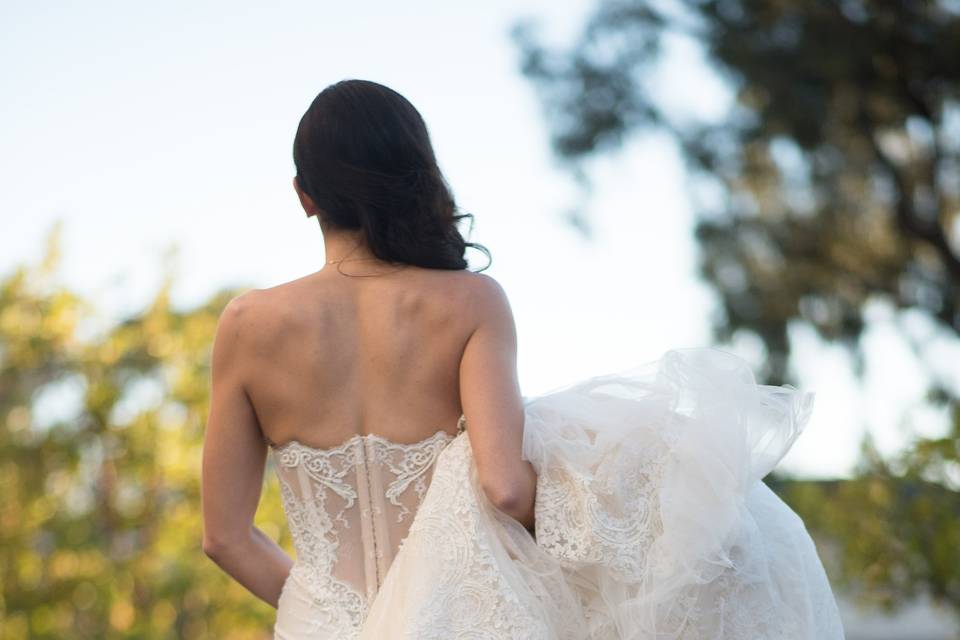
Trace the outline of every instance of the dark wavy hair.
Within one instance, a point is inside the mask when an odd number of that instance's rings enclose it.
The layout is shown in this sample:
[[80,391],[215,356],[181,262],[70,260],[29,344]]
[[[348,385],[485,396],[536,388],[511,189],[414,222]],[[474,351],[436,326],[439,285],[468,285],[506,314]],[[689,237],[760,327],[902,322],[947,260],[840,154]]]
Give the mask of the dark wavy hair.
[[473,247],[483,252],[490,262],[490,253],[483,245],[465,241],[458,228],[460,219],[473,217],[471,213],[460,213],[449,187],[439,168],[425,122],[413,105],[398,92],[372,81],[347,79],[328,86],[317,95],[300,121],[293,146],[293,155],[299,186],[317,205],[323,226],[339,229],[361,230],[373,255],[382,260],[433,268],[456,270],[467,268],[466,247]]

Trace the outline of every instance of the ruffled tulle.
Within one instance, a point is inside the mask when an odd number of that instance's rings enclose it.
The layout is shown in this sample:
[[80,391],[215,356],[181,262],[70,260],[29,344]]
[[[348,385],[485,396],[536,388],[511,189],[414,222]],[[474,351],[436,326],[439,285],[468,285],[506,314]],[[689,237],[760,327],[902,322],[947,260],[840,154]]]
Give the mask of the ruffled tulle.
[[836,604],[817,552],[801,520],[762,481],[791,447],[809,418],[815,394],[791,387],[758,385],[746,361],[716,348],[669,350],[661,359],[626,371],[594,377],[525,400],[524,456],[537,469],[536,538],[488,502],[479,485],[467,436],[463,433],[440,455],[430,489],[374,603],[362,633],[363,638],[454,638],[536,638],[670,640],[840,639],[843,633]]
[[760,481],[779,462],[801,432],[811,413],[815,394],[788,386],[758,385],[746,361],[718,349],[687,349],[669,351],[658,361],[623,372],[591,378],[528,401],[523,454],[538,470],[537,533],[538,545],[575,575],[590,576],[577,587],[581,600],[593,603],[592,628],[606,630],[595,637],[638,638],[842,638],[835,605],[821,563],[801,521]]

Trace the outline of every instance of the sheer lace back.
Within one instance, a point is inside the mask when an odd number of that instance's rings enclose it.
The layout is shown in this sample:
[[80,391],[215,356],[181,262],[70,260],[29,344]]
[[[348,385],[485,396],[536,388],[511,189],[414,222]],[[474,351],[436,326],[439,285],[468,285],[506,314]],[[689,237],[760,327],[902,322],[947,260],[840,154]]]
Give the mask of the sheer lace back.
[[[362,623],[427,491],[438,455],[455,436],[444,430],[415,443],[398,443],[377,435],[355,435],[340,445],[325,449],[310,447],[295,440],[281,445],[270,443],[280,485],[282,501],[296,552],[296,561],[289,578],[297,580],[313,600],[319,626],[338,631],[344,638],[354,635]],[[457,425],[458,434],[465,429],[465,418],[461,415]]]

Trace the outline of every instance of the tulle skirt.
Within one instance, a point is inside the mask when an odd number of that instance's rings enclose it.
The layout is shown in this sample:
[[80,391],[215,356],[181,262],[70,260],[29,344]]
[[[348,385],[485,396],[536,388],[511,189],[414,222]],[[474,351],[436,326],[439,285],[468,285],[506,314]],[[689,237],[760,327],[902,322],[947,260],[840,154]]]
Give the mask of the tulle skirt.
[[759,386],[746,362],[724,350],[701,348],[670,350],[658,360],[630,370],[587,379],[525,400],[524,455],[538,471],[535,537],[489,503],[479,484],[466,430],[440,454],[428,492],[359,633],[365,639],[418,638],[631,640],[832,640],[844,638],[837,607],[817,551],[801,519],[762,482],[795,441],[811,414],[814,395],[789,386]]

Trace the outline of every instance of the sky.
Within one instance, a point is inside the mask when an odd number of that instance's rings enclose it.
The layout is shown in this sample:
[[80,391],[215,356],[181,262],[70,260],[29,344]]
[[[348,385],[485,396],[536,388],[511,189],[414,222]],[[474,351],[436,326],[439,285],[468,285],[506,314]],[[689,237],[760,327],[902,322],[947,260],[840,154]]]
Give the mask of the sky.
[[[596,188],[588,202],[593,234],[587,239],[565,220],[565,211],[580,201],[577,189],[550,155],[547,131],[533,88],[519,73],[518,56],[508,34],[517,18],[540,18],[550,41],[569,41],[592,4],[581,0],[489,0],[482,3],[412,2],[168,2],[4,3],[0,9],[0,173],[0,274],[40,257],[45,237],[57,220],[63,223],[62,279],[97,302],[106,318],[116,318],[148,302],[169,268],[176,274],[175,303],[194,305],[224,286],[267,288],[320,269],[324,261],[322,238],[315,221],[306,218],[293,192],[291,146],[298,120],[318,91],[332,82],[351,77],[378,81],[404,94],[424,115],[443,171],[461,208],[477,216],[469,240],[485,244],[494,255],[490,273],[508,292],[518,327],[520,381],[527,397],[572,381],[653,361],[672,348],[707,346],[716,297],[697,277],[689,187],[676,149],[664,136],[646,135],[591,166]],[[829,477],[850,473],[867,424],[882,451],[896,451],[914,431],[935,432],[940,416],[918,415],[908,426],[898,419],[925,388],[925,380],[897,329],[899,320],[880,306],[867,337],[870,375],[863,386],[855,381],[847,356],[798,327],[796,362],[800,386],[817,394],[813,417],[780,469],[795,475]],[[714,76],[693,44],[678,43],[652,87],[665,102],[701,115],[719,114],[731,102],[730,89]],[[758,366],[762,351],[746,338],[729,348]],[[486,262],[477,254],[469,256],[474,269]]]

